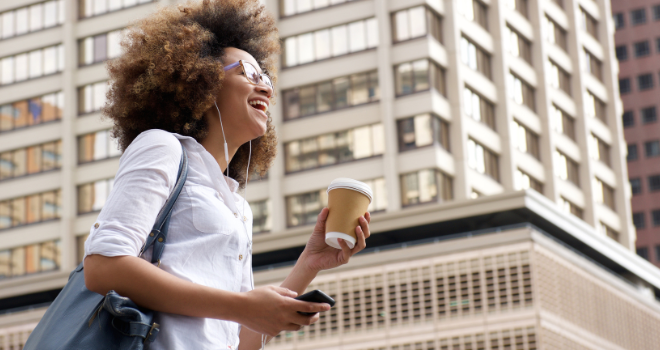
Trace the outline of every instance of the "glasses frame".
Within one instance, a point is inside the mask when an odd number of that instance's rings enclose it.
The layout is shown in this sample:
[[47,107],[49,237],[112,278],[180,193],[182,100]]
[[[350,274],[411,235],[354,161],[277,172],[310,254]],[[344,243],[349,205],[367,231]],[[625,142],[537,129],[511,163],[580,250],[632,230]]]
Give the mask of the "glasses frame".
[[[245,77],[248,82],[253,85],[260,85],[252,81],[248,76],[245,67],[245,63],[253,67],[259,76],[261,82],[264,82],[264,84],[274,90],[274,88],[271,77],[264,73],[259,73],[258,69],[252,64],[243,60],[238,60],[240,61],[235,62],[224,67],[224,71],[230,70],[240,65],[240,66],[243,71]],[[266,76],[267,80],[263,78]]]

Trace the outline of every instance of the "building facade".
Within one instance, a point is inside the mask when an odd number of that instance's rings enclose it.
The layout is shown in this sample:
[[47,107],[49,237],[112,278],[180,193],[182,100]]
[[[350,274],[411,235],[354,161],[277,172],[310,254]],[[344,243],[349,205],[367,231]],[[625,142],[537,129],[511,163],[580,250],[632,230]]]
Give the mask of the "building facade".
[[616,26],[615,39],[615,50],[620,69],[619,76],[619,85],[624,107],[622,122],[628,151],[627,155],[629,176],[632,192],[632,203],[633,221],[638,233],[637,242],[637,253],[660,267],[660,208],[658,204],[660,200],[660,144],[660,128],[657,115],[657,89],[660,84],[660,38],[653,32],[660,27],[660,5],[652,1],[612,1],[613,18]]
[[[246,194],[254,215],[254,268],[284,270],[301,250],[322,207],[327,204],[326,186],[336,177],[349,177],[369,183],[374,190],[372,248],[443,235],[445,231],[431,230],[408,218],[417,211],[439,207],[424,217],[428,225],[450,219],[441,213],[453,206],[468,207],[504,196],[538,197],[562,214],[556,220],[574,223],[589,235],[579,238],[562,228],[555,236],[571,245],[614,245],[623,258],[611,266],[626,266],[621,273],[652,295],[659,285],[654,270],[630,255],[635,246],[621,117],[623,109],[616,86],[617,72],[609,1],[578,0],[434,1],[410,0],[386,1],[265,0],[266,7],[276,16],[283,45],[277,89],[277,103],[270,110],[279,138],[278,157],[266,178],[252,181]],[[81,258],[84,240],[111,189],[120,154],[108,131],[111,126],[99,112],[105,101],[107,75],[103,62],[121,54],[118,44],[122,31],[130,22],[178,1],[111,0],[24,0],[0,3],[0,247],[0,347],[19,346]],[[532,311],[519,325],[496,330],[498,339],[522,337],[531,350],[530,340],[543,335],[539,324],[531,325]],[[498,227],[504,222],[492,219],[459,224],[453,233]],[[536,243],[528,233],[527,247],[510,250],[531,257]],[[520,298],[522,309],[539,309],[539,298],[528,302]],[[512,208],[508,213],[482,215],[495,218],[516,216],[521,209]],[[592,331],[607,344],[631,345]],[[455,335],[485,338],[491,339],[488,331]],[[402,344],[372,345],[415,349],[403,340]],[[286,336],[273,342],[287,349]],[[391,262],[394,270],[409,257]],[[528,222],[507,218],[506,224]],[[276,283],[264,276],[259,283]],[[448,253],[451,259],[468,259]]]

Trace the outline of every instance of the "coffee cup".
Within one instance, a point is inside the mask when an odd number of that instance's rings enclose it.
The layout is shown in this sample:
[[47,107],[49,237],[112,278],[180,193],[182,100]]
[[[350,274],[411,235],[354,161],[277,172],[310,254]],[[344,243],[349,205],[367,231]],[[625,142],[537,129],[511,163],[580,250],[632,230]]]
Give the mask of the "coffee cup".
[[358,219],[366,213],[369,205],[373,198],[373,193],[370,187],[365,183],[349,178],[337,178],[331,182],[327,190],[328,196],[328,205],[329,211],[326,223],[326,232],[325,241],[328,245],[337,249],[341,249],[338,240],[343,239],[351,249],[355,246],[356,240],[356,235],[355,230],[359,223]]

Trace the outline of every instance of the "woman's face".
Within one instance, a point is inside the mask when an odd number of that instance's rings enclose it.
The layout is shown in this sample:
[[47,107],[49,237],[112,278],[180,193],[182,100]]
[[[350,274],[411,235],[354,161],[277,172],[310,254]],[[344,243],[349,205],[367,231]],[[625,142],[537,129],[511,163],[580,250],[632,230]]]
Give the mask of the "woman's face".
[[[221,115],[227,143],[235,145],[237,147],[266,133],[268,116],[266,112],[270,103],[269,99],[273,93],[272,89],[262,81],[257,85],[251,84],[246,78],[242,69],[240,65],[226,71],[221,89],[216,99]],[[259,72],[263,73],[257,62],[251,54],[239,49],[231,47],[225,49],[225,55],[223,59],[224,65],[227,66],[240,60],[251,63]],[[215,108],[211,108],[211,115],[217,118]],[[254,103],[258,101],[264,103]]]

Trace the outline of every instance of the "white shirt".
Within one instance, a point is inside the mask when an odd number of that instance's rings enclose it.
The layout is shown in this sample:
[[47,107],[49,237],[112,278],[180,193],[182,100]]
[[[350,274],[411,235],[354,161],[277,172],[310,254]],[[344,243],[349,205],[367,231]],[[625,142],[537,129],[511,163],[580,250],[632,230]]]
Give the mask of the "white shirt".
[[[245,292],[253,289],[251,248],[252,230],[252,215],[249,205],[237,192],[238,182],[223,175],[217,162],[207,150],[192,138],[160,130],[150,130],[142,133],[129,145],[121,157],[113,188],[85,243],[85,255],[97,254],[110,257],[128,255],[137,257],[155,221],[156,216],[174,187],[181,156],[181,143],[186,148],[189,160],[189,170],[186,183],[173,209],[166,244],[161,259],[161,269],[184,280],[211,287],[236,292]],[[160,333],[148,349],[238,349],[240,325],[233,322],[213,319],[199,318],[156,312],[155,321],[160,324]],[[142,255],[145,260],[151,261],[151,248]]]

